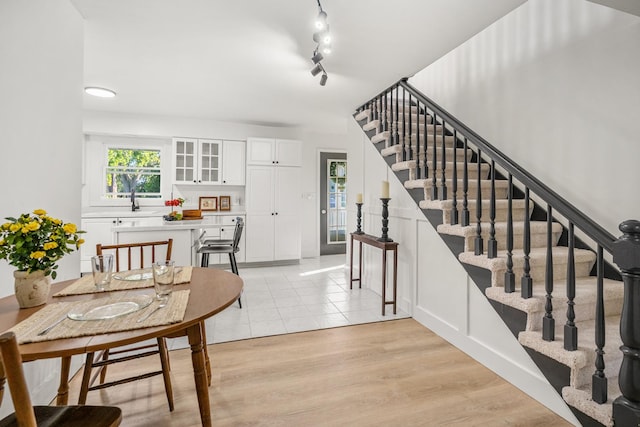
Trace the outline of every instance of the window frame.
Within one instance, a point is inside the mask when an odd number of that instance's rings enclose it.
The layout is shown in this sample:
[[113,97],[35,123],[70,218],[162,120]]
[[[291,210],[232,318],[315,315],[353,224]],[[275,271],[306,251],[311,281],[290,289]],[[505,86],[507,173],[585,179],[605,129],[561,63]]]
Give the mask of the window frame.
[[107,186],[106,178],[108,166],[108,154],[110,150],[118,149],[118,150],[147,151],[158,151],[160,158],[160,164],[157,169],[159,170],[160,182],[159,197],[155,198],[151,198],[141,197],[136,199],[139,203],[143,200],[163,200],[163,185],[164,181],[163,172],[163,160],[164,156],[162,147],[142,146],[126,146],[126,144],[105,143],[103,148],[102,165],[102,171],[101,182],[102,180],[100,199],[107,201],[123,200],[128,201],[129,199],[125,197],[123,198],[114,198],[106,197],[105,190]]
[[106,172],[109,149],[160,150],[160,187],[161,197],[156,199],[148,198],[137,198],[140,207],[157,207],[164,206],[164,200],[168,198],[172,187],[172,176],[171,172],[172,164],[172,147],[170,139],[159,137],[149,137],[152,141],[146,140],[138,142],[134,136],[107,135],[85,134],[84,145],[83,149],[85,153],[83,168],[84,175],[83,184],[83,207],[125,207],[130,208],[131,204],[130,200],[125,198],[119,199],[105,198],[106,178]]

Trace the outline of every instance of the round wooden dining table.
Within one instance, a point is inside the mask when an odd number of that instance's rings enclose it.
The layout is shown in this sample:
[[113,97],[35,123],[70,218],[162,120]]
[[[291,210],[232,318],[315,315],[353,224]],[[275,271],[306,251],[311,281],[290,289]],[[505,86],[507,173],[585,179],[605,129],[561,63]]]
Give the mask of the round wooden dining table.
[[[235,302],[240,296],[243,286],[243,281],[239,276],[222,270],[207,268],[199,268],[193,267],[191,281],[185,284],[175,285],[174,290],[189,289],[190,293],[183,321],[168,325],[138,329],[129,331],[66,339],[62,339],[19,345],[23,362],[53,358],[62,358],[61,380],[56,403],[62,405],[68,402],[68,381],[71,356],[92,352],[167,336],[187,336],[191,348],[194,377],[202,425],[211,426],[211,414],[208,390],[208,377],[205,357],[203,324],[204,320],[220,312]],[[0,331],[6,331],[46,306],[23,309],[19,308],[14,295],[0,299]],[[48,302],[74,301],[94,299],[104,297],[104,293],[67,296],[53,298],[53,294],[72,284],[74,279],[54,284]],[[125,291],[131,293],[149,293],[151,288]]]

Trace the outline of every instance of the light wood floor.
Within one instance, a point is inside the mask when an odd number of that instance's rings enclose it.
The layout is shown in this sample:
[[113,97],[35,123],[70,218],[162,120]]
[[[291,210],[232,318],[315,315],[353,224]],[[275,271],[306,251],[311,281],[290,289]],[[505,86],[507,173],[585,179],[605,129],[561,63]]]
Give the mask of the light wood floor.
[[[210,391],[214,426],[440,426],[444,425],[477,426],[564,426],[568,423],[412,319],[400,320],[299,333],[218,344],[209,347],[213,365],[213,381]],[[160,377],[90,393],[88,404],[112,404],[122,408],[124,415],[123,426],[198,426],[199,418],[189,350],[171,351],[172,376],[174,386],[175,412],[169,413]],[[76,400],[80,379],[78,374],[71,383],[70,403]],[[125,364],[129,368],[140,368],[140,361]],[[115,378],[120,372],[111,372],[110,377]]]

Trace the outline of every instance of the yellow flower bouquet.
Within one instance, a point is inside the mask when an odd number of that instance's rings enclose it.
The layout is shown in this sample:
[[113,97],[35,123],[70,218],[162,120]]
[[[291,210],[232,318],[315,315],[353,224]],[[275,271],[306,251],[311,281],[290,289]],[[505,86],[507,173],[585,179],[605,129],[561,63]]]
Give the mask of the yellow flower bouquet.
[[43,271],[45,276],[51,276],[54,280],[56,276],[57,263],[64,255],[70,253],[79,248],[84,241],[80,236],[83,231],[78,230],[74,223],[65,223],[61,220],[48,216],[46,210],[38,209],[30,213],[23,214],[17,218],[6,217],[7,222],[0,226],[0,259],[5,259],[11,265],[22,271],[28,272]]

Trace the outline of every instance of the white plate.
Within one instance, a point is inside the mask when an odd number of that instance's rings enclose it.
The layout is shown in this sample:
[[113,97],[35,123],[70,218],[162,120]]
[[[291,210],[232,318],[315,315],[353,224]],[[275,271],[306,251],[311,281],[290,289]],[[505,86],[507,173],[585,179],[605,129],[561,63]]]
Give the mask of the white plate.
[[144,308],[151,304],[153,298],[149,295],[139,295],[130,297],[127,301],[123,301],[99,306],[80,307],[72,310],[67,314],[68,318],[75,320],[87,321],[88,320],[102,320],[114,318],[135,312]]
[[132,272],[116,273],[113,276],[114,279],[124,281],[139,281],[152,279],[153,275],[151,271],[145,271],[141,272],[140,271],[136,272]]

